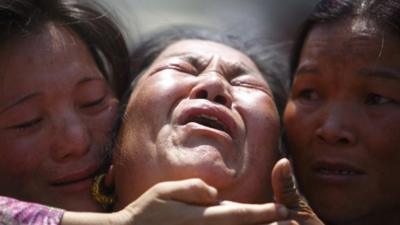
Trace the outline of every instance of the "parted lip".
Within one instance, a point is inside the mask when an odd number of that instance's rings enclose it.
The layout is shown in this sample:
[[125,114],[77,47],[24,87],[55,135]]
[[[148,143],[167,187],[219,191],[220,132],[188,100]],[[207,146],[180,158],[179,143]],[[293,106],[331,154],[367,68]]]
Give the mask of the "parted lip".
[[97,164],[95,167],[94,165],[83,169],[76,169],[75,171],[62,175],[59,176],[51,181],[50,184],[53,186],[62,186],[69,185],[75,183],[94,177],[97,174],[98,168]]
[[[185,107],[178,116],[177,121],[177,125],[183,125],[187,124],[191,122],[199,123],[197,118],[203,118],[204,120],[208,120],[217,124],[222,129],[218,129],[219,130],[228,134],[231,138],[235,138],[236,134],[237,126],[233,118],[230,114],[229,111],[222,106],[210,104],[199,104],[197,105],[192,105],[189,107]],[[213,129],[217,129],[218,128],[207,126]],[[208,126],[203,124],[201,125]]]
[[343,176],[350,176],[361,175],[365,174],[365,171],[355,164],[340,160],[316,160],[311,166],[312,171],[322,174],[330,175]]

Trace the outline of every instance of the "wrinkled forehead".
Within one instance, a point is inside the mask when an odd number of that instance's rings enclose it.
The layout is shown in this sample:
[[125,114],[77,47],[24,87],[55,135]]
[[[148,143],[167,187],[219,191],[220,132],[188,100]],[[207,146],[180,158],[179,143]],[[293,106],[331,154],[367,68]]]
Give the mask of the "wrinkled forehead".
[[374,20],[362,17],[357,17],[353,18],[347,18],[337,21],[319,24],[314,27],[310,32],[306,40],[309,47],[316,49],[323,48],[332,53],[337,52],[343,53],[344,52],[360,55],[365,55],[365,53],[370,53],[374,54],[383,50],[386,41],[394,41],[394,39],[399,39],[396,36],[377,24]]
[[236,49],[224,44],[211,41],[194,39],[188,39],[175,42],[168,46],[159,56],[155,61],[156,62],[163,59],[177,56],[190,55],[197,56],[201,58],[210,60],[214,58],[218,58],[227,63],[232,64],[242,64],[245,66],[255,70],[257,67],[253,61],[244,53]]
[[383,33],[382,29],[378,26],[376,22],[370,19],[362,17],[357,17],[353,18],[347,18],[335,21],[324,23],[317,24],[311,31],[310,40],[319,39],[326,41],[331,40],[337,40],[337,38],[352,40],[364,40],[369,38],[373,38]]
[[240,66],[247,69],[250,73],[265,80],[257,66],[250,57],[238,50],[227,45],[211,41],[195,39],[188,39],[175,42],[166,47],[149,66],[149,67],[145,69],[133,80],[131,84],[131,89],[133,93],[137,85],[148,75],[148,71],[153,67],[163,61],[174,58],[196,58],[200,61],[205,61],[218,60],[218,63],[224,63],[225,66]]

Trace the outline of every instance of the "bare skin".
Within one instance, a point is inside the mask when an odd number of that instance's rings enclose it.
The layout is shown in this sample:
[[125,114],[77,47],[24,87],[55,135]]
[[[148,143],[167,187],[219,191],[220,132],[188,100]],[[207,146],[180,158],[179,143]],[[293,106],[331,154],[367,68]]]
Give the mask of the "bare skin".
[[264,224],[275,225],[324,225],[322,223],[307,204],[297,190],[293,178],[289,161],[285,159],[281,159],[275,166],[272,175],[272,183],[275,195],[274,197],[279,204],[272,203],[262,204],[244,204],[226,201],[218,203],[217,190],[198,179],[192,179],[180,181],[164,182],[156,185],[149,190],[133,203],[129,205],[123,210],[111,214],[91,213],[80,213],[68,212],[64,215],[62,225],[85,225],[96,224],[100,225],[119,224],[123,225],[128,224],[142,225],[153,224],[159,224],[162,220],[164,225],[235,225],[256,224],[260,225]]
[[359,225],[400,224],[400,217],[398,213],[400,206],[400,183],[398,179],[393,179],[393,173],[400,170],[400,128],[400,66],[399,37],[370,20],[349,18],[337,22],[319,25],[312,29],[305,42],[297,70],[295,74],[291,96],[287,105],[284,117],[290,151],[293,159],[295,173],[302,191],[318,215],[329,224],[350,225]]

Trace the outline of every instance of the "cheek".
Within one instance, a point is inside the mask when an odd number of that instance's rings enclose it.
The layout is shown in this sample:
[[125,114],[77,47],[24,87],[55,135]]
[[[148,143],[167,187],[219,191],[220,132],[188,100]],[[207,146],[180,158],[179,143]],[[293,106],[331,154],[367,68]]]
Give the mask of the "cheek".
[[283,119],[285,131],[285,135],[288,142],[291,148],[290,151],[295,151],[297,146],[303,146],[305,141],[310,135],[310,131],[312,130],[311,123],[312,121],[306,119],[311,116],[305,114],[295,106],[294,102],[288,102],[288,103],[285,109]]
[[392,118],[378,119],[372,120],[366,123],[371,126],[363,126],[362,131],[361,131],[364,135],[360,137],[361,141],[366,145],[365,148],[368,149],[373,158],[380,162],[389,162],[397,164],[400,169],[400,131],[399,126],[400,122],[400,118]]
[[99,115],[88,117],[84,120],[84,122],[88,128],[91,135],[95,144],[100,143],[100,144],[104,143],[108,140],[110,135],[110,131],[112,130],[113,123],[116,117],[117,111],[117,107],[118,103],[115,99],[110,105],[109,108],[99,114]]
[[[156,125],[153,128],[158,131],[159,127],[167,122],[176,104],[182,99],[188,96],[190,89],[190,81],[181,77],[168,74],[164,76],[160,75],[155,75],[151,77],[144,77],[145,80],[141,81],[135,89],[129,103],[130,106],[129,113],[131,117],[145,125],[150,123]],[[145,129],[147,127],[153,127],[151,126],[141,127]]]
[[240,107],[239,112],[242,116],[246,125],[248,143],[250,148],[261,148],[259,154],[270,155],[277,152],[280,134],[280,119],[275,105],[272,98],[268,96],[264,95],[254,95],[257,97],[242,99]]
[[2,144],[0,152],[1,155],[0,160],[0,170],[1,178],[7,177],[20,178],[26,177],[35,173],[38,169],[44,162],[46,157],[49,157],[48,152],[44,152],[49,147],[46,143],[46,138],[42,137],[28,138],[24,138],[9,140],[2,140],[1,142]]
[[184,97],[186,97],[189,92],[189,86],[188,79],[185,79],[186,77],[175,75],[165,72],[165,74],[155,75],[149,78],[142,82],[135,92],[140,94],[136,94],[136,98],[140,101],[142,105],[149,107],[159,106],[160,110],[164,107],[170,107],[171,104]]

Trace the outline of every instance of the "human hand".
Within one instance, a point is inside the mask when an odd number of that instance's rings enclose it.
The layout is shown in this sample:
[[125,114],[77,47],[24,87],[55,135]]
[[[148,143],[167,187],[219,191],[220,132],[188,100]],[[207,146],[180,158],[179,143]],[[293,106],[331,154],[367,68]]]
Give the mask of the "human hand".
[[135,201],[119,212],[114,214],[121,219],[122,224],[149,225],[154,225],[158,224],[167,225],[231,225],[264,224],[269,224],[275,221],[281,221],[283,222],[272,224],[291,224],[283,221],[287,217],[288,213],[287,209],[281,205],[273,203],[261,204],[246,204],[230,202],[226,201],[219,204],[217,197],[217,190],[199,179],[187,179],[189,180],[176,181],[159,183],[151,188]]
[[306,201],[304,197],[300,194],[296,186],[291,168],[290,163],[287,159],[280,159],[275,165],[272,172],[272,185],[274,192],[275,201],[286,206],[289,210],[289,218],[294,220],[300,225],[322,225],[324,224],[317,216],[313,211]]

